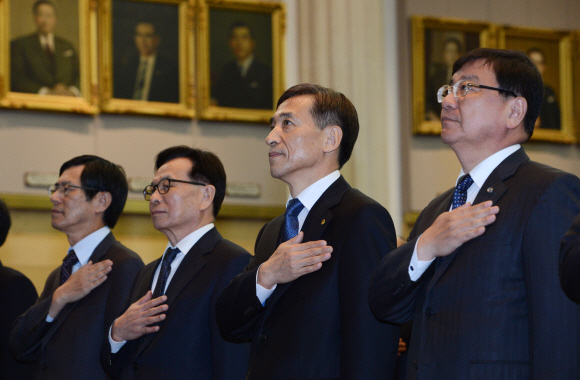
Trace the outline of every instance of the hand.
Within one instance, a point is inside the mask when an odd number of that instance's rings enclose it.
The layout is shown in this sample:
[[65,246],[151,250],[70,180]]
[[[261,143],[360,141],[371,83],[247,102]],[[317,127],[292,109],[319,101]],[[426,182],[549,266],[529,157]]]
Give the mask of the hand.
[[403,353],[407,351],[407,346],[405,342],[400,337],[398,351],[398,356],[399,356]]
[[441,214],[429,228],[422,234],[417,246],[417,256],[420,261],[429,261],[437,257],[441,257],[449,255],[464,243],[483,234],[486,226],[492,223],[496,220],[496,215],[499,211],[499,206],[492,206],[492,201],[487,201],[472,207],[469,202],[462,206],[451,211]]
[[66,304],[75,302],[83,298],[87,295],[95,288],[102,284],[107,279],[107,275],[112,269],[113,262],[110,260],[106,260],[94,264],[90,261],[72,274],[66,282],[56,289],[53,295],[51,304],[48,315],[54,319]]
[[165,319],[165,314],[158,314],[167,311],[168,306],[164,304],[168,297],[164,295],[152,300],[152,292],[148,291],[146,295],[129,307],[125,313],[114,322],[111,331],[111,337],[114,341],[119,342],[136,339],[146,334],[158,331],[160,326],[149,326]]
[[326,242],[321,240],[301,244],[304,234],[302,230],[297,236],[281,244],[270,258],[262,264],[259,271],[257,280],[258,284],[268,289],[279,283],[288,283],[306,274],[319,270],[322,266],[322,262],[326,261],[331,258],[332,247],[326,245]]
[[73,92],[69,90],[69,89],[65,84],[61,83],[58,83],[50,89],[49,92],[50,95],[72,96],[75,96]]

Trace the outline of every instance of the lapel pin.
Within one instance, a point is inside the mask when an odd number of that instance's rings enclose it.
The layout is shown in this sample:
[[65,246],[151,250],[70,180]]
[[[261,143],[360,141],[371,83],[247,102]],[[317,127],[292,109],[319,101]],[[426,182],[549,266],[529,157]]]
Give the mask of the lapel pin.
[[487,190],[487,193],[493,194],[493,187],[489,187]]
[[322,219],[321,224],[322,225],[326,224],[325,223],[325,219]]

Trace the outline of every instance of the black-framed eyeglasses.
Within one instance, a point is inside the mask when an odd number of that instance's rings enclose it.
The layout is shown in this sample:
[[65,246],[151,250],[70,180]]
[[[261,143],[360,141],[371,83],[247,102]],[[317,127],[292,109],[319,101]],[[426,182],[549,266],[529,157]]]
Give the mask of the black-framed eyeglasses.
[[56,183],[56,184],[49,186],[47,190],[48,190],[48,195],[50,196],[54,194],[54,193],[58,191],[65,195],[68,194],[71,189],[80,189],[89,190],[100,191],[100,190],[92,188],[85,187],[73,185],[69,183],[61,183],[63,184]]
[[504,89],[477,84],[463,80],[456,82],[453,86],[444,85],[438,90],[437,95],[437,99],[440,104],[443,100],[448,94],[453,93],[454,97],[457,98],[465,96],[473,87],[494,90],[507,93],[512,96],[517,97],[517,95],[512,91]]
[[147,185],[143,191],[143,194],[146,201],[150,201],[151,197],[156,190],[162,195],[167,193],[171,187],[171,182],[185,183],[200,186],[207,186],[207,184],[202,183],[198,182],[184,181],[175,179],[165,178],[160,180],[157,184],[153,185]]

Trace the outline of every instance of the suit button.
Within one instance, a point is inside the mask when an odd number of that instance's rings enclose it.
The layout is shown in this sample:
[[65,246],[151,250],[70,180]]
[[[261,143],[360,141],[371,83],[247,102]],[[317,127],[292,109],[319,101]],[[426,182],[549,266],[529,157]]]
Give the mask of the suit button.
[[428,317],[429,317],[433,314],[434,314],[433,310],[432,309],[428,307],[427,309],[426,307],[424,314]]
[[418,363],[415,359],[413,366],[414,364],[414,368],[417,369],[418,369]]
[[138,363],[134,362],[131,364],[131,368],[135,370],[137,370],[139,367]]
[[267,338],[267,337],[266,333],[260,333],[259,338],[262,340],[266,340]]

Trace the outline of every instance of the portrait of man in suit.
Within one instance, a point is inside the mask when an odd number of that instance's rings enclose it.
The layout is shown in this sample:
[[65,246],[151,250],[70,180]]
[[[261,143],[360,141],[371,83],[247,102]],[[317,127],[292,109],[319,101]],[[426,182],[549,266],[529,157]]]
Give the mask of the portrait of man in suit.
[[230,25],[229,30],[228,42],[233,58],[223,66],[211,90],[211,97],[217,106],[226,107],[258,109],[273,109],[273,75],[272,68],[255,57],[256,41],[253,29],[247,22],[237,21]]
[[520,51],[480,48],[466,53],[455,62],[451,84],[440,88],[442,141],[453,150],[461,166],[455,186],[432,200],[420,214],[406,243],[381,260],[370,281],[369,300],[371,308],[380,320],[398,323],[413,322],[407,365],[407,379],[580,379],[580,333],[580,307],[565,296],[558,277],[560,241],[580,210],[580,179],[573,175],[530,160],[521,145],[531,137],[541,107],[544,88],[540,72],[526,54]]
[[235,380],[244,378],[249,352],[248,344],[227,343],[220,335],[215,319],[215,306],[217,297],[234,276],[243,271],[251,256],[242,248],[223,238],[213,224],[225,197],[226,175],[222,163],[213,153],[184,146],[176,146],[164,150],[157,155],[155,162],[156,173],[150,185],[145,188],[144,195],[149,204],[153,226],[168,237],[167,249],[161,258],[147,265],[137,276],[126,311],[119,314],[103,344],[101,362],[111,379],[166,379]]
[[86,155],[73,158],[61,166],[58,181],[48,189],[53,206],[51,216],[53,228],[66,234],[70,247],[61,265],[50,274],[38,302],[16,321],[12,330],[10,344],[13,355],[20,361],[36,363],[33,379],[106,379],[105,373],[100,364],[100,353],[102,338],[115,317],[122,312],[136,274],[144,266],[140,257],[117,241],[111,232],[124,208],[128,192],[128,186],[124,171],[120,166],[96,156]]
[[179,103],[179,71],[177,63],[171,57],[159,52],[160,45],[163,41],[159,35],[160,26],[154,20],[142,20],[135,23],[134,34],[134,48],[129,49],[129,54],[122,57],[114,67],[113,76],[113,97],[115,98],[175,103]]
[[381,380],[393,378],[399,341],[399,326],[381,323],[374,318],[368,305],[368,283],[373,270],[381,259],[396,247],[395,227],[387,210],[378,203],[349,185],[338,171],[350,158],[359,130],[358,118],[355,107],[342,93],[314,84],[299,84],[287,90],[278,101],[277,109],[271,120],[271,130],[266,139],[269,150],[270,174],[288,185],[290,193],[285,214],[270,221],[260,231],[255,244],[255,254],[244,272],[234,278],[219,298],[216,308],[218,324],[223,335],[230,340],[251,339],[251,352],[246,379],[342,379]]
[[[0,314],[0,380],[26,379],[31,377],[34,366],[29,363],[22,363],[17,361],[9,351],[10,334],[12,325],[17,317],[22,314],[37,301],[38,297],[36,289],[32,283],[25,275],[18,271],[3,265],[0,261],[0,298],[3,303],[3,308]],[[11,219],[9,211],[4,201],[0,198],[0,247],[4,245],[11,226]]]
[[11,43],[11,91],[16,92],[32,93],[42,95],[81,96],[79,78],[79,59],[75,48],[72,43],[54,33],[57,20],[56,6],[49,0],[38,0],[33,5],[33,20],[36,26],[36,32],[25,36],[14,39]]
[[[538,128],[560,130],[561,128],[561,114],[555,90],[549,85],[544,82],[544,97],[538,118],[535,127]],[[546,57],[544,51],[535,47],[527,50],[527,55],[536,66],[543,78],[546,71]]]

